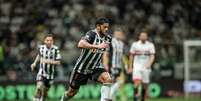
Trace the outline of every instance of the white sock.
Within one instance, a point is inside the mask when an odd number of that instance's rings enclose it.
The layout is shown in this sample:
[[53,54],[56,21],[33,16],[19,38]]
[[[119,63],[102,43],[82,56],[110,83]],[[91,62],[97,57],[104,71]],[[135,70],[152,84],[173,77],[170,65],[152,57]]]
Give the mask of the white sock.
[[103,84],[101,88],[101,97],[100,101],[108,101],[105,99],[111,99],[110,93],[111,85],[112,84],[107,83],[109,84]]
[[31,101],[40,101],[40,99],[38,98],[33,97],[33,100]]
[[110,92],[111,98],[115,98],[116,94],[116,93],[118,90],[120,86],[120,81],[119,83],[118,81],[114,83],[111,87],[111,91]]
[[39,101],[43,101],[44,100],[43,96],[42,96]]

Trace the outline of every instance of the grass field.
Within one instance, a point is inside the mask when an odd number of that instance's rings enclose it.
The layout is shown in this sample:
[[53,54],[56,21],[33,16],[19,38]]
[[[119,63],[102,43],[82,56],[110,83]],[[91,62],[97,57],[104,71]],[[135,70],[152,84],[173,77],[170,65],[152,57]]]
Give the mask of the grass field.
[[[201,101],[201,98],[193,98],[189,99],[177,98],[159,98],[155,99],[149,99],[145,101]],[[74,99],[70,100],[71,101],[100,101],[96,99],[90,99],[76,100],[72,100]],[[133,101],[131,98],[130,100],[126,100],[129,101]],[[56,100],[51,100],[54,101]],[[120,101],[119,99],[118,101]],[[140,100],[139,99],[139,101],[140,101]]]
[[[151,99],[145,100],[148,101],[201,101],[201,97],[199,98],[192,98],[188,99],[178,98],[163,98]],[[73,99],[69,101],[100,101],[96,99],[84,99],[76,100],[78,99]],[[60,101],[58,100],[45,100],[48,101]],[[131,98],[130,100],[126,100],[129,101],[133,101]],[[21,100],[14,100],[17,101],[23,101]],[[25,101],[31,101],[29,100],[22,100]],[[118,101],[120,101],[119,99]],[[10,99],[10,101],[11,101],[11,100]],[[139,101],[140,101],[140,100],[139,99]]]

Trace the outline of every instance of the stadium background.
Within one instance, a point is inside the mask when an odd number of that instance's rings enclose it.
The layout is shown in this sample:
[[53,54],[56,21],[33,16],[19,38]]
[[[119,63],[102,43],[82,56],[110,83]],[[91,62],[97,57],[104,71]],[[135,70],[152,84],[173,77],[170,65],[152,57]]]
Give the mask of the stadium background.
[[[148,30],[150,38],[156,45],[156,60],[153,66],[152,80],[152,84],[150,92],[155,100],[161,97],[175,98],[176,97],[183,98],[184,93],[183,78],[184,80],[183,63],[184,59],[183,50],[183,44],[184,40],[201,40],[201,0],[0,0],[0,100],[4,101],[7,100],[17,100],[21,101],[30,98],[32,95],[34,87],[36,73],[30,73],[30,65],[36,55],[36,47],[43,41],[43,36],[47,33],[54,33],[55,37],[55,44],[60,47],[62,58],[62,65],[58,66],[57,71],[56,84],[52,88],[49,95],[50,99],[57,99],[61,94],[59,93],[64,90],[69,77],[70,72],[80,52],[76,45],[77,42],[84,33],[88,30],[94,28],[94,21],[99,17],[106,17],[110,19],[113,26],[121,27],[125,32],[126,38],[125,42],[128,49],[133,41],[136,40],[136,35],[142,30]],[[83,94],[78,94],[77,99],[81,98],[88,99],[92,98],[96,100],[99,96],[98,90],[100,85],[91,83],[91,86],[83,86],[81,93],[84,92]],[[132,91],[129,89],[133,86],[129,84],[130,80],[130,75],[126,75],[127,84],[124,88],[128,91],[126,96],[130,98],[132,97]],[[200,49],[194,53],[196,61],[201,61],[201,56]],[[194,75],[197,79],[197,86],[201,88],[201,75]],[[193,94],[199,98],[201,95],[201,90]],[[90,93],[91,89],[97,89],[97,94],[93,95],[94,93]],[[176,99],[175,101],[180,101]]]

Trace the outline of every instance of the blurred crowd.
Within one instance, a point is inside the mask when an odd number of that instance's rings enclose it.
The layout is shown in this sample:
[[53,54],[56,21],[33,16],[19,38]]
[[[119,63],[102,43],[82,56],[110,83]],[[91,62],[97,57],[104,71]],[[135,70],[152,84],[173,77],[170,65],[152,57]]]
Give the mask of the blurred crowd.
[[37,53],[36,48],[41,42],[42,44],[43,36],[48,33],[54,33],[55,39],[55,44],[60,47],[62,58],[62,65],[58,66],[58,70],[57,75],[58,79],[63,79],[70,74],[69,73],[75,63],[80,51],[76,46],[77,42],[84,33],[89,30],[94,28],[94,23],[97,18],[102,17],[106,17],[110,19],[112,25],[120,27],[124,30],[126,37],[125,43],[129,49],[132,42],[136,40],[136,35],[142,30],[146,29],[149,33],[150,39],[155,43],[157,54],[156,63],[158,63],[157,68],[174,68],[174,63],[183,62],[183,41],[189,39],[201,39],[201,0],[0,0],[0,72],[0,80],[12,80],[14,81],[20,77],[21,80],[31,80],[35,78],[33,73],[30,72],[30,65],[33,61]]

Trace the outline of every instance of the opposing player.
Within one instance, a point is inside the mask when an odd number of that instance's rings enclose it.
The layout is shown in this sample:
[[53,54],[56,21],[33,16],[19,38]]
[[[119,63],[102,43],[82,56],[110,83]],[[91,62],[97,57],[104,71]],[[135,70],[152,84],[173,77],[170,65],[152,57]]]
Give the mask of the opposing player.
[[123,57],[124,45],[123,41],[124,37],[124,34],[122,30],[120,29],[115,29],[113,33],[112,43],[110,45],[109,50],[104,53],[103,62],[105,68],[109,71],[112,76],[112,78],[114,82],[111,88],[111,90],[110,94],[113,100],[115,99],[115,96],[120,86],[124,82],[123,79],[120,79],[120,75],[122,71],[123,61]]
[[153,64],[155,57],[155,49],[154,44],[147,40],[148,38],[148,36],[146,32],[141,32],[139,35],[139,40],[137,42],[133,42],[133,43],[130,49],[130,54],[131,52],[130,59],[130,67],[133,68],[133,74],[134,92],[134,101],[137,101],[138,97],[140,94],[137,93],[139,92],[138,89],[139,85],[142,84],[141,99],[141,101],[145,101],[146,96],[146,92],[148,84],[150,81],[151,65]]
[[33,101],[44,101],[47,95],[48,91],[48,90],[53,82],[55,70],[55,66],[59,64],[60,64],[61,55],[60,54],[59,50],[57,46],[53,45],[53,35],[51,34],[47,34],[44,39],[44,45],[40,45],[38,49],[38,54],[35,60],[31,65],[31,70],[34,71],[38,61],[39,63],[40,61],[40,65],[36,80],[37,80],[36,85],[35,94],[33,98]]
[[71,74],[69,85],[70,83],[70,85],[67,91],[65,91],[65,92],[61,98],[60,101],[66,101],[72,98],[78,91],[81,85],[85,85],[87,83],[88,79],[99,82],[103,84],[103,86],[101,90],[101,101],[111,101],[111,99],[109,95],[110,89],[111,83],[112,85],[112,80],[108,72],[105,71],[105,70],[100,64],[102,57],[103,54],[106,49],[109,45],[108,44],[111,40],[111,38],[107,37],[107,32],[109,28],[109,21],[105,18],[101,18],[97,20],[95,26],[97,27],[93,30],[91,30],[87,32],[85,36],[82,37],[78,44],[78,47],[82,49],[80,56],[77,61]]

